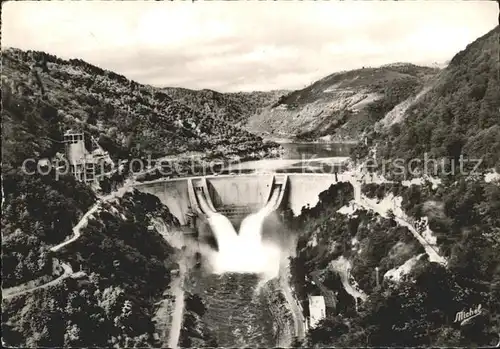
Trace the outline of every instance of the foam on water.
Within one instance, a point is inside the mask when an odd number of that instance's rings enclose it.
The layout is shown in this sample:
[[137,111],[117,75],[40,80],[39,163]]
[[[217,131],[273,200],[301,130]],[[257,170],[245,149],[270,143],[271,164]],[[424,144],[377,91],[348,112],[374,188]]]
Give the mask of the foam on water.
[[262,274],[266,279],[270,278],[277,277],[279,272],[280,250],[278,247],[270,244],[263,244],[250,246],[239,241],[230,250],[223,252],[219,252],[214,254],[212,262],[214,267],[214,273],[219,274],[231,272],[236,273],[249,273]]
[[[265,218],[273,211],[273,205],[267,205],[259,211],[246,217],[243,221],[240,227],[240,232],[238,235],[228,218],[220,214],[215,215],[209,219],[209,223],[217,239],[219,247],[219,251],[211,253],[211,263],[214,269],[214,273],[219,274],[228,272],[241,273],[251,273],[260,274],[266,279],[277,277],[279,273],[281,250],[279,246],[270,242],[263,242],[262,237],[262,229]],[[272,204],[277,198],[277,192],[270,201]]]

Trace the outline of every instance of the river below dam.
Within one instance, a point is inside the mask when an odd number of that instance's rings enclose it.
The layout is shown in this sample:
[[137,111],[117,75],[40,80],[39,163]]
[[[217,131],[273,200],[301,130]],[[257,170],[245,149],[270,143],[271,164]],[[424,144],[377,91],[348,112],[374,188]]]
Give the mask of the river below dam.
[[[289,327],[288,333],[293,332],[293,325],[289,325],[291,320],[291,312],[276,314],[276,309],[284,309],[288,306],[281,304],[273,304],[271,312],[269,294],[276,291],[275,283],[270,282],[270,279],[276,279],[278,275],[271,277],[256,273],[240,272],[229,272],[218,274],[214,273],[202,263],[202,267],[192,268],[189,272],[185,286],[189,293],[199,295],[207,309],[201,318],[204,325],[209,328],[216,338],[218,346],[227,347],[274,347],[287,341],[283,341],[283,332],[283,326]],[[282,159],[251,161],[241,164],[246,170],[257,171],[263,170],[277,172],[281,169],[285,171],[307,166],[307,159],[318,159],[322,161],[335,163],[348,157],[352,144],[281,144],[286,149]],[[295,253],[295,244],[290,240],[296,240],[289,235],[276,215],[271,215],[265,222],[261,228],[256,227],[265,242],[272,241],[281,251],[276,260],[281,274],[283,258]],[[264,256],[257,253],[249,258],[254,258],[256,263]],[[285,304],[285,297],[275,297],[274,302],[278,299]],[[288,345],[291,344],[292,335],[288,334]],[[238,264],[239,260],[226,262]],[[233,221],[233,226],[238,227]]]
[[199,273],[192,273],[193,289],[203,300],[206,307],[206,311],[203,317],[203,322],[215,333],[218,345],[224,347],[274,347],[276,342],[273,331],[273,316],[270,312],[266,298],[263,293],[258,291],[259,277],[255,274],[232,273],[203,275]]

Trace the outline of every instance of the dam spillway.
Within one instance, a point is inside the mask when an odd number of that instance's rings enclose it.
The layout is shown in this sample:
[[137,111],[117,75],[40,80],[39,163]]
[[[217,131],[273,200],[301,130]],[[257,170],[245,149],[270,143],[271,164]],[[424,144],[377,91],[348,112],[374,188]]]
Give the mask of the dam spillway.
[[[273,190],[279,190],[279,194],[272,210],[283,208],[291,208],[295,214],[299,214],[302,207],[308,205],[314,206],[317,202],[319,193],[329,188],[333,184],[337,183],[333,174],[303,174],[299,173],[287,174],[269,173],[271,174],[250,174],[228,175],[197,177],[190,177],[171,179],[162,179],[136,183],[132,186],[137,190],[157,196],[163,204],[167,206],[172,214],[177,218],[182,225],[188,225],[190,215],[206,215],[207,210],[217,212],[231,219],[240,219],[258,211],[267,205],[272,196]],[[204,202],[200,204],[200,198]]]
[[[319,194],[336,183],[336,176],[327,174],[270,174],[226,175],[159,180],[134,184],[135,189],[157,196],[179,220],[183,224],[188,224],[190,215],[196,215],[200,224],[195,231],[199,234],[204,226],[210,226],[209,232],[216,240],[218,249],[200,249],[203,256],[202,268],[193,268],[188,288],[196,289],[206,302],[208,310],[202,321],[217,333],[217,339],[220,346],[229,346],[236,343],[241,347],[259,345],[265,347],[274,346],[282,331],[273,329],[276,314],[269,310],[269,299],[260,291],[266,281],[277,278],[281,271],[281,264],[287,254],[286,245],[281,243],[280,237],[286,239],[288,245],[293,240],[284,226],[279,223],[280,216],[271,212],[290,207],[297,215],[303,206],[315,206],[319,198]],[[239,229],[230,219],[241,219]]]

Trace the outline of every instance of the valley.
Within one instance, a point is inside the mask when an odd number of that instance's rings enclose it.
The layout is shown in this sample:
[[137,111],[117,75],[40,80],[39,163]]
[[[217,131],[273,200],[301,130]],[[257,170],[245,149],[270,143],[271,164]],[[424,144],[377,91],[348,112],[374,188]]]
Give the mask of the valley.
[[[500,30],[497,26],[459,51],[442,69],[403,62],[336,72],[299,89],[244,92],[223,92],[143,84],[79,59],[64,59],[47,52],[2,47],[2,342],[7,347],[319,347],[486,347],[496,345],[500,328],[500,103],[498,60]],[[454,322],[455,314],[468,309],[479,309],[477,316],[463,323]],[[462,158],[472,160],[463,167]]]

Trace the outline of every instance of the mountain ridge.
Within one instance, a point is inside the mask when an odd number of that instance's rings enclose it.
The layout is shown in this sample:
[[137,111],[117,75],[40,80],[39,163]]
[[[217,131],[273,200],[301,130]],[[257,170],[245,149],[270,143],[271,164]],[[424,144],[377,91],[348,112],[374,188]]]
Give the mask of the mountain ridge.
[[263,132],[288,135],[293,138],[316,140],[322,137],[339,140],[359,140],[361,135],[388,112],[398,104],[411,96],[416,94],[440,69],[429,67],[423,67],[408,63],[403,64],[399,63],[395,66],[391,65],[374,68],[364,68],[353,70],[333,73],[300,90],[293,91],[280,99],[277,103],[268,108],[264,108],[263,112],[250,117],[245,128],[256,133]]
[[429,90],[423,96],[408,107],[399,123],[380,130],[373,135],[373,143],[379,143],[380,155],[384,158],[423,158],[425,153],[434,158],[446,157],[454,160],[461,155],[471,159],[482,159],[482,167],[500,169],[500,91],[498,87],[500,83],[500,27],[498,26],[475,40],[452,58],[449,65],[436,76]]
[[187,105],[193,109],[229,123],[238,125],[245,121],[249,116],[258,112],[263,108],[274,103],[277,99],[288,92],[284,90],[263,91],[241,92],[234,92],[224,93],[209,89],[194,90],[185,88],[173,87],[165,87],[160,89],[175,100],[183,104]]
[[[12,49],[2,52],[2,103],[3,138],[9,141],[2,144],[3,162],[14,162],[19,165],[25,157],[53,155],[57,147],[42,138],[62,139],[61,128],[74,128],[81,129],[98,139],[103,147],[114,155],[158,157],[192,151],[201,152],[213,157],[224,157],[236,155],[244,155],[250,152],[264,150],[277,146],[269,143],[263,144],[262,139],[245,131],[192,109],[172,99],[167,95],[151,87],[140,84],[114,72],[104,70],[79,59],[64,60],[43,52]],[[16,148],[16,144],[28,144],[22,149]]]

